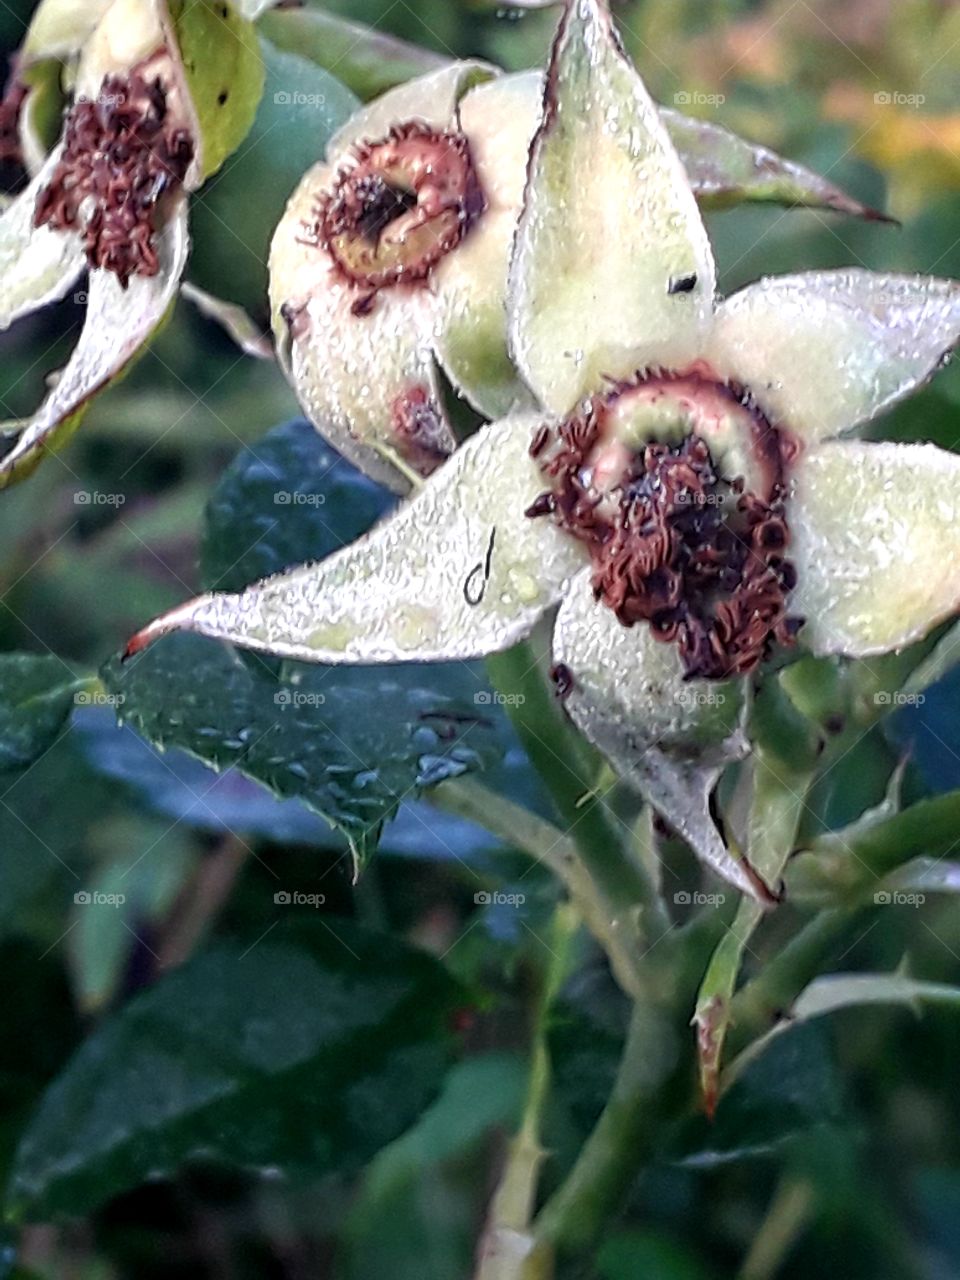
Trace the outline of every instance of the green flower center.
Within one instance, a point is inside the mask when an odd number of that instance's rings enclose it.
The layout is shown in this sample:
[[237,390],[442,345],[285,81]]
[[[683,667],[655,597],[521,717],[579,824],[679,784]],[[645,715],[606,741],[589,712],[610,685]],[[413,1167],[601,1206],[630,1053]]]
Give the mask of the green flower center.
[[415,122],[394,128],[385,140],[360,145],[339,175],[334,190],[320,202],[311,241],[326,248],[347,280],[373,291],[396,284],[424,281],[437,264],[459,244],[486,206],[473,164],[467,139],[459,133],[435,131]]
[[554,429],[542,428],[530,449],[552,486],[526,512],[533,517],[549,515],[590,549],[595,593],[627,627],[646,621],[658,640],[677,643],[687,677],[720,681],[753,670],[777,644],[791,644],[801,622],[787,616],[786,599],[796,583],[795,571],[786,556],[790,538],[782,501],[787,437],[773,427],[741,389],[718,383],[698,371],[642,376],[590,401],[583,412]]
[[160,267],[153,239],[157,209],[164,195],[182,185],[195,151],[190,133],[169,113],[166,91],[159,76],[148,78],[135,69],[127,77],[111,76],[103,80],[96,100],[78,99],[68,114],[62,155],[47,187],[39,194],[35,214],[35,225],[47,224],[58,230],[82,231],[89,265],[115,273],[125,287],[132,275],[156,276]]

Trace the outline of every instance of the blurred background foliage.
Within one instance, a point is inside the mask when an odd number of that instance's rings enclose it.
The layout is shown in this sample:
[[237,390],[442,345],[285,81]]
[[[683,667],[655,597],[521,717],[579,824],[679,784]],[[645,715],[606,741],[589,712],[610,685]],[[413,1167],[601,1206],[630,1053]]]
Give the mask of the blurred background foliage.
[[[84,681],[142,622],[200,588],[203,529],[231,499],[228,478],[261,458],[248,448],[297,409],[275,365],[245,355],[186,299],[130,375],[95,403],[69,450],[0,498],[0,649],[58,655],[78,685],[71,721],[36,764],[0,776],[1,1165],[15,1168],[11,1215],[31,1220],[0,1249],[0,1275],[98,1280],[162,1277],[447,1280],[467,1275],[487,1195],[522,1098],[524,1054],[555,888],[512,849],[419,803],[405,806],[355,889],[342,843],[296,798],[278,801],[231,770],[217,775],[176,750],[162,756],[125,728]],[[960,1273],[960,1023],[952,1010],[867,1010],[843,1014],[785,1036],[723,1103],[715,1127],[694,1118],[666,1139],[595,1264],[600,1280],[801,1277],[953,1277]],[[900,228],[808,212],[742,208],[710,217],[726,292],[762,274],[852,264],[960,277],[960,9],[941,0],[630,0],[617,6],[628,46],[658,97],[772,146],[902,220]],[[253,134],[200,198],[191,279],[265,319],[265,243],[286,195],[353,98],[299,52],[279,49],[267,46],[268,90]],[[818,826],[840,826],[880,799],[892,767],[909,752],[905,789],[912,799],[960,786],[960,679],[950,677],[857,743],[814,798]],[[603,1104],[623,1037],[625,1008],[597,956],[586,951],[550,1023],[557,1084],[547,1123],[547,1187],[557,1182]],[[480,55],[515,69],[543,62],[554,16],[479,0],[332,0],[324,8],[446,55]],[[907,950],[913,973],[944,982],[960,978],[960,918],[950,896],[868,915],[847,942],[841,968],[892,969]],[[0,338],[0,401],[8,419],[29,412],[76,337],[83,303],[74,296]],[[876,427],[877,435],[960,446],[960,372],[956,366]],[[290,509],[289,519],[320,521],[320,555],[352,537],[384,508],[355,476],[332,506]],[[540,803],[519,748],[507,737],[499,777],[513,794]],[[3,46],[16,48],[32,5],[12,0],[0,7]],[[752,943],[751,972],[779,949],[786,925],[773,918]],[[290,115],[274,94],[322,84],[324,102]],[[476,894],[522,886],[524,907],[485,905]],[[224,582],[246,548],[205,568]],[[76,902],[76,894],[124,894],[122,906]],[[277,904],[275,894],[323,895],[323,905]]]

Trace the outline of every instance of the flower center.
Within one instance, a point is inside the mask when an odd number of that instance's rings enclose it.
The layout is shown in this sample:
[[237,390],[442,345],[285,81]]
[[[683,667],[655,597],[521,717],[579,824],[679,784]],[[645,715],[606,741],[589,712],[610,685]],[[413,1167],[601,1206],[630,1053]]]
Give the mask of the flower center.
[[310,242],[326,246],[343,275],[350,281],[373,290],[403,282],[423,281],[445,255],[459,244],[486,205],[471,158],[468,139],[456,132],[437,132],[415,121],[395,128],[380,142],[360,144],[338,178],[335,189],[319,203]]
[[127,77],[107,76],[95,100],[79,99],[68,115],[62,156],[47,187],[40,193],[35,210],[35,225],[48,224],[56,230],[81,230],[89,264],[115,273],[125,288],[132,275],[156,276],[160,264],[152,241],[155,213],[163,195],[182,184],[195,151],[189,131],[171,117],[162,80],[133,71]]
[[796,584],[795,569],[785,557],[790,539],[782,502],[784,465],[789,459],[789,437],[772,427],[745,392],[694,372],[642,376],[588,402],[583,411],[555,429],[541,428],[530,449],[552,486],[526,512],[533,517],[552,514],[560,525],[590,548],[595,595],[612,609],[625,627],[646,621],[657,639],[677,643],[687,678],[722,680],[754,670],[776,643],[791,644],[802,622],[787,616],[786,597]]

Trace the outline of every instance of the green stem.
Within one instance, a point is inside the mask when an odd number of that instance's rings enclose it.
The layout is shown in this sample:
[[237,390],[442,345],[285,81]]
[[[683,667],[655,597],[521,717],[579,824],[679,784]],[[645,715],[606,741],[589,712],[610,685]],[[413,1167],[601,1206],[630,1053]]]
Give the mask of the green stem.
[[550,823],[470,778],[461,778],[440,784],[429,792],[429,800],[439,808],[476,823],[511,846],[519,849],[549,867],[562,883],[589,930],[604,949],[618,983],[631,996],[642,993],[642,979],[639,964],[640,951],[629,932],[620,927],[618,912],[598,887],[580,857],[576,843]]
[[530,1280],[533,1276],[549,1274],[550,1258],[531,1233],[530,1227],[536,1199],[540,1168],[546,1156],[541,1140],[542,1117],[549,1096],[551,1069],[547,1040],[550,1010],[569,971],[571,951],[580,922],[576,911],[571,905],[561,905],[555,914],[549,948],[550,960],[547,964],[535,1010],[532,1058],[526,1103],[521,1128],[511,1144],[509,1155],[489,1212],[476,1280]]
[[585,742],[571,725],[545,681],[537,657],[528,642],[487,660],[488,671],[495,686],[504,698],[506,708],[528,756],[548,790],[568,836],[575,842],[581,859],[605,899],[619,912],[619,925],[634,933],[638,905],[665,926],[662,904],[639,862],[627,856],[616,825],[618,821],[593,790],[596,768]]
[[775,1194],[765,1219],[755,1237],[739,1274],[738,1280],[771,1280],[777,1273],[810,1218],[815,1199],[812,1187],[808,1181],[790,1177],[782,1181]]

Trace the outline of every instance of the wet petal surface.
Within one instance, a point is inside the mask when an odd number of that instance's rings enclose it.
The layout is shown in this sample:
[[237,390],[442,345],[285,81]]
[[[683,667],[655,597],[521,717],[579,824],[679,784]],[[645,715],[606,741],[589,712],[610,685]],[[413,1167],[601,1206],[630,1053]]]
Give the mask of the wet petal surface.
[[764,279],[730,298],[719,308],[707,355],[719,373],[748,385],[768,415],[804,439],[815,441],[843,432],[878,415],[926,381],[960,339],[960,282],[915,276],[884,276],[863,270],[846,269]]
[[187,629],[232,641],[242,646],[297,659],[335,663],[367,663],[476,657],[505,649],[522,639],[584,561],[580,547],[547,522],[526,517],[523,513],[543,487],[539,472],[528,451],[538,420],[534,415],[517,415],[482,431],[467,442],[432,480],[393,516],[362,539],[320,563],[301,567],[253,586],[240,594],[203,596],[153,623],[130,644],[133,652],[167,630]]
[[931,445],[879,443],[836,442],[819,445],[804,456],[796,472],[787,508],[792,537],[790,556],[798,571],[798,585],[790,603],[790,611],[807,619],[799,639],[818,654],[870,655],[898,649],[920,638],[960,606],[960,457]]
[[727,850],[710,814],[709,799],[724,764],[745,754],[746,744],[739,727],[743,703],[743,687],[739,682],[713,683],[685,680],[676,647],[656,641],[647,626],[622,627],[611,610],[594,600],[589,569],[579,575],[566,597],[558,615],[554,643],[554,659],[569,670],[573,683],[565,707],[581,731],[606,755],[624,779],[632,783],[658,812],[683,836],[704,863],[739,890],[763,901],[772,900],[755,874]]
[[585,392],[599,389],[603,376],[622,377],[651,364],[684,365],[697,355],[712,312],[715,273],[711,249],[688,180],[653,101],[618,45],[607,7],[596,0],[575,0],[563,17],[548,75],[542,123],[533,147],[526,201],[519,227],[512,271],[511,340],[521,370],[540,400],[557,413],[568,413]]

